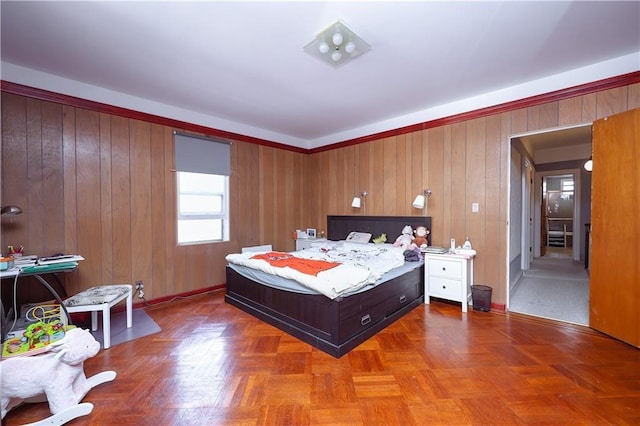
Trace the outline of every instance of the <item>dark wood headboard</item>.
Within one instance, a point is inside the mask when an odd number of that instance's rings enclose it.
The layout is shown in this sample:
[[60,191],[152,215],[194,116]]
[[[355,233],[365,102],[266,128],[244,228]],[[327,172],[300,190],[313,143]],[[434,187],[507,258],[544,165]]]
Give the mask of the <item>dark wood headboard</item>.
[[[372,233],[372,239],[377,237],[384,233],[387,235],[387,242],[392,243],[400,236],[405,225],[410,225],[414,230],[418,226],[424,225],[431,231],[431,217],[419,216],[327,216],[327,227],[328,231],[327,238],[333,241],[344,240],[351,231]],[[428,236],[428,244],[431,245],[431,233]]]

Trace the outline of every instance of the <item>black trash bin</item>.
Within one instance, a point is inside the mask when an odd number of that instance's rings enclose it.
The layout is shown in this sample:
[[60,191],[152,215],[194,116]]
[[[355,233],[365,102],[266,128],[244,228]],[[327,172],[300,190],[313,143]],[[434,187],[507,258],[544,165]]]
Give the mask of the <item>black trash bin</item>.
[[486,312],[490,311],[491,307],[492,287],[484,285],[472,285],[472,296],[473,310]]

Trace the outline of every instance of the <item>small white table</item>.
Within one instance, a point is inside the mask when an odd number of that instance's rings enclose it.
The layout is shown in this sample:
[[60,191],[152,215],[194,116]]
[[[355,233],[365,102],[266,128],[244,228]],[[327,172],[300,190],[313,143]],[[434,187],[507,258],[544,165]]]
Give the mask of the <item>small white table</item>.
[[325,242],[328,240],[325,238],[303,238],[301,239],[296,239],[296,251],[305,250],[311,248],[313,243]]
[[111,332],[110,309],[119,302],[126,299],[126,328],[132,328],[132,285],[128,284],[120,284],[118,285],[108,285],[96,286],[83,291],[65,300],[64,304],[68,313],[87,312],[91,312],[91,326],[92,331],[97,331],[97,316],[98,312],[102,312],[103,324],[103,348],[106,349],[111,346]]
[[473,284],[473,255],[466,255],[450,253],[440,254],[424,253],[425,263],[425,303],[430,304],[430,296],[437,297],[443,299],[461,302],[463,312],[468,312],[468,305],[472,303],[472,298],[471,287]]

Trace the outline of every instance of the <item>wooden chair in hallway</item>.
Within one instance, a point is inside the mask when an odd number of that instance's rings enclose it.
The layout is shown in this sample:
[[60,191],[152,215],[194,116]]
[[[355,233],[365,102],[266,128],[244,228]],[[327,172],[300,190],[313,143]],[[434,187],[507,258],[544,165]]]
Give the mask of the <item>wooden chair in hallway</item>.
[[572,219],[568,218],[554,218],[546,217],[545,221],[546,225],[546,246],[556,246],[567,247],[567,237],[572,236],[573,234],[569,227],[571,223]]

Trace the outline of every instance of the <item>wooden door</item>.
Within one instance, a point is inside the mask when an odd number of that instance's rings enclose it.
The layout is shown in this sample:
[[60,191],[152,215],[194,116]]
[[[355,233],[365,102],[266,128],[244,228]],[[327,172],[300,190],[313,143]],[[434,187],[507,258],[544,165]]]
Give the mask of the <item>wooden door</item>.
[[590,291],[590,327],[640,348],[640,166],[640,108],[596,121],[593,126],[592,224],[592,243],[590,257],[591,270]]

